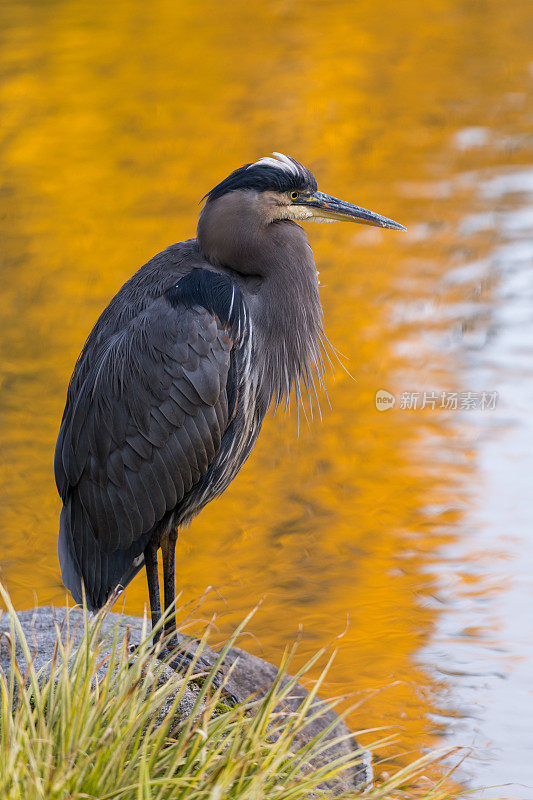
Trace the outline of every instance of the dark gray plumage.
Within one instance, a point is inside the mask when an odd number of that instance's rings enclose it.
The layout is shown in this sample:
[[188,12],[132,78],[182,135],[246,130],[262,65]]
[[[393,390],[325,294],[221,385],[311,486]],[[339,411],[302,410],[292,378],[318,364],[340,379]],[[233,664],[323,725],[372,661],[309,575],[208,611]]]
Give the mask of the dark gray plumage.
[[153,622],[161,615],[156,557],[159,546],[163,551],[165,608],[174,599],[174,552],[178,528],[189,521],[205,504],[225,490],[250,454],[271,401],[279,402],[302,383],[312,388],[314,375],[321,367],[322,318],[315,264],[306,235],[296,221],[326,217],[402,229],[396,222],[319,193],[313,175],[295,160],[276,154],[235,171],[207,195],[198,226],[198,238],[177,244],[152,258],[124,285],[99,318],[79,358],[70,383],[55,455],[56,483],[63,502],[59,535],[59,556],[63,580],[78,603],[82,600],[82,580],[90,609],[98,609],[146,564]]

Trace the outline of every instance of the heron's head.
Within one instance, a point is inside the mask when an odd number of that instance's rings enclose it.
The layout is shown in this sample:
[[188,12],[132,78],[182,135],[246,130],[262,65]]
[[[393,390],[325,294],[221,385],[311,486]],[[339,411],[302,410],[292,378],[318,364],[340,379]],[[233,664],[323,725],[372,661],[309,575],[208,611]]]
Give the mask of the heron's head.
[[[280,262],[279,254],[296,242],[306,241],[305,236],[295,222],[344,220],[378,227],[404,230],[403,226],[381,215],[320,192],[314,175],[296,160],[275,152],[272,157],[265,157],[254,163],[247,164],[233,172],[206,195],[198,226],[198,240],[204,256],[213,263],[229,266],[241,272],[264,272]],[[292,223],[281,227],[278,223]]]
[[265,225],[282,220],[303,221],[336,221],[343,220],[378,227],[405,230],[404,226],[384,216],[328,195],[318,190],[317,181],[310,171],[294,159],[279,153],[273,153],[271,157],[264,157],[254,163],[247,164],[233,172],[206,195],[207,205],[215,202],[233,208],[236,213],[253,212]]

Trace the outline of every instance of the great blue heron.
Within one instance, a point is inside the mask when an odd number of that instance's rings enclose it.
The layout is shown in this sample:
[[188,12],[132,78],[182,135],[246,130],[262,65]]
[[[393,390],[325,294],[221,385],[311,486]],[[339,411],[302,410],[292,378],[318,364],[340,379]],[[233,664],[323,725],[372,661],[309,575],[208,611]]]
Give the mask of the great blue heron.
[[[319,192],[313,174],[292,158],[276,153],[234,171],[206,195],[195,238],[171,246],[144,265],[118,292],[97,321],[78,360],[71,379],[55,453],[55,478],[62,501],[58,549],[63,581],[79,604],[82,600],[82,580],[89,609],[100,609],[119,587],[125,587],[145,564],[152,620],[156,624],[161,616],[157,553],[162,548],[165,610],[175,599],[175,546],[179,529],[228,486],[249,456],[271,401],[278,403],[302,382],[310,386],[321,361],[322,317],[315,263],[305,232],[296,222],[315,219],[344,220],[403,231],[403,226],[385,217]],[[165,632],[172,646],[174,631],[172,618]]]

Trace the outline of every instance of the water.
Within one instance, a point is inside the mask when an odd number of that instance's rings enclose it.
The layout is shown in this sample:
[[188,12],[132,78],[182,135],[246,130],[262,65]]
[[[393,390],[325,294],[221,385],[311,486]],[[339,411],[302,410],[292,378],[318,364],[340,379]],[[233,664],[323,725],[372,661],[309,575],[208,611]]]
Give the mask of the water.
[[[208,508],[179,539],[178,576],[186,601],[199,596],[208,584],[217,587],[204,609],[219,612],[221,635],[266,594],[244,645],[273,660],[304,626],[299,660],[346,630],[328,687],[332,693],[360,691],[367,700],[351,717],[353,727],[390,726],[399,738],[393,753],[458,743],[475,748],[460,773],[470,785],[511,784],[504,794],[532,800],[531,721],[533,714],[531,623],[531,512],[527,503],[532,465],[533,181],[531,5],[524,1],[393,3],[348,2],[198,3],[129,0],[102,7],[76,1],[3,2],[0,6],[0,229],[2,268],[0,403],[2,541],[0,567],[17,607],[64,602],[55,549],[59,505],[52,478],[52,454],[71,366],[99,312],[132,271],[167,244],[193,235],[200,196],[238,165],[275,150],[290,153],[314,169],[321,189],[389,216],[409,226],[406,235],[349,225],[307,227],[320,270],[327,331],[357,382],[335,364],[321,421],[304,422],[278,414],[268,419],[254,455],[225,496]],[[495,409],[420,409],[424,393],[447,393],[498,393]],[[147,598],[143,575],[128,588],[125,610],[141,614]],[[377,412],[374,395],[380,388],[396,395],[395,409]],[[418,394],[416,409],[400,408],[400,398]]]

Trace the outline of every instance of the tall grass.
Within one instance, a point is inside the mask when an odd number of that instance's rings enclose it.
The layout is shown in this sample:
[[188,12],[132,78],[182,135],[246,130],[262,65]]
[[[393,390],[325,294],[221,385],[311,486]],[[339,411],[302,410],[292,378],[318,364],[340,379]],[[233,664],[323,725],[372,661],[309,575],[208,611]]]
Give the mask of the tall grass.
[[[52,663],[38,672],[33,667],[32,651],[5,590],[0,590],[9,617],[10,633],[1,645],[10,647],[10,674],[0,674],[0,799],[5,800],[74,800],[92,798],[100,800],[225,800],[297,800],[301,798],[333,796],[324,786],[361,762],[361,753],[327,756],[336,741],[330,726],[305,745],[300,736],[311,719],[320,718],[332,706],[316,699],[328,667],[294,711],[287,713],[286,706],[295,686],[324,653],[319,652],[293,678],[286,680],[289,659],[286,655],[274,683],[266,695],[235,706],[224,704],[223,687],[216,687],[214,679],[227,651],[249,620],[245,620],[224,647],[210,673],[199,683],[194,663],[185,674],[169,672],[154,650],[146,628],[140,645],[132,658],[127,635],[104,634],[105,609],[90,621],[85,611],[81,643],[75,645],[68,615],[63,631],[58,630]],[[366,789],[366,800],[406,797],[432,759],[427,755],[381,784]],[[422,795],[428,800],[443,800],[452,796],[443,782],[433,785]],[[189,689],[195,692],[187,715],[177,713]],[[15,641],[23,651],[24,664],[16,658]],[[206,643],[207,632],[196,651],[200,657]],[[356,797],[354,791],[341,797]]]

